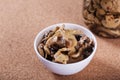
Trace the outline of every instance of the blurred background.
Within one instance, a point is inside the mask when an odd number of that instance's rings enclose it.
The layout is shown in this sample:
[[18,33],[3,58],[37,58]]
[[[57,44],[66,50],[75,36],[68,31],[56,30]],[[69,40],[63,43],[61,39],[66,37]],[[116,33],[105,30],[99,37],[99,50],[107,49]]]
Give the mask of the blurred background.
[[66,22],[78,24],[88,28],[85,24],[84,24],[82,15],[83,3],[84,0],[0,0],[0,80],[48,80],[46,79],[53,80],[62,80],[60,79],[67,80],[120,80],[120,39],[108,39],[96,36],[98,44],[98,48],[96,53],[93,59],[89,65],[82,71],[74,75],[68,76],[60,76],[52,73],[45,68],[38,59],[35,52],[33,48],[33,45],[34,39],[38,32],[48,26],[51,25],[58,23]]

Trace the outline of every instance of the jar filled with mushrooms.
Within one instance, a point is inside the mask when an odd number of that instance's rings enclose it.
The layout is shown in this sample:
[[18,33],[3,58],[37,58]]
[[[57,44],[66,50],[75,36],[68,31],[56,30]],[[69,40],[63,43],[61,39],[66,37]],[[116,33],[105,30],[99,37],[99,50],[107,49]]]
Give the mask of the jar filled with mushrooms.
[[84,20],[85,24],[89,26],[92,31],[100,36],[108,38],[120,38],[120,7],[119,3],[120,5],[120,0],[84,0],[83,15]]

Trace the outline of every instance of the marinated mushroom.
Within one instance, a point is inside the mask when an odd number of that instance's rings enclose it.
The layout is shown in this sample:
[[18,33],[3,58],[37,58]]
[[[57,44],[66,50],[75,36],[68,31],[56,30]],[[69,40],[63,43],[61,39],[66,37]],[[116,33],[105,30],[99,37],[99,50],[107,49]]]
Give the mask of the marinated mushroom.
[[81,48],[79,48],[78,52],[75,53],[69,56],[73,57],[71,58],[78,58],[81,54],[83,49]]
[[65,51],[69,51],[68,50],[67,48],[63,48],[61,49],[55,53],[54,57],[55,61],[56,62],[57,62],[61,63],[66,64],[69,59],[68,55],[61,52]]
[[105,18],[105,20],[102,20],[102,24],[107,28],[109,28],[116,29],[120,24],[120,18],[116,18],[112,15],[106,15]]
[[[59,27],[55,27],[57,28],[55,29],[54,30],[49,32],[47,35],[43,36],[43,38],[38,46],[38,50],[41,55],[45,58],[51,61],[63,64],[66,64],[72,61],[70,60],[71,58],[73,62],[74,58],[76,62],[76,60],[81,60],[86,59],[82,56],[84,56],[83,54],[84,49],[88,48],[88,47],[92,45],[90,45],[91,43],[89,42],[93,40],[89,38],[84,34],[84,33],[79,30],[67,29],[63,28],[65,27],[63,26]],[[94,46],[91,47],[94,48]],[[44,40],[45,40],[46,40],[45,42]],[[43,44],[43,40],[44,42]],[[42,48],[41,46],[42,44]]]
[[43,56],[44,58],[44,46],[42,42],[40,45],[39,43],[38,50],[42,57]]
[[113,6],[111,0],[102,0],[101,3],[102,8],[107,11],[110,11],[111,10]]

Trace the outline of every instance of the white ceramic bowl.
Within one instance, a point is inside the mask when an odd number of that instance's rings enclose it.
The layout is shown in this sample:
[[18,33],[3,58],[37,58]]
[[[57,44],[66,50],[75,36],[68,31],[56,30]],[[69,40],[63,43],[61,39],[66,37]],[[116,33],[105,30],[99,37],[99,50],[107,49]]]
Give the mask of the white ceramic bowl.
[[[48,69],[54,73],[61,75],[69,75],[74,74],[84,69],[89,63],[92,59],[96,51],[97,47],[97,42],[95,37],[88,29],[76,24],[66,23],[60,23],[58,24],[57,24],[49,26],[46,28],[39,32],[34,41],[34,49],[39,59]],[[62,25],[65,24],[65,28],[68,29],[78,29],[84,32],[89,38],[93,39],[93,40],[95,44],[94,51],[92,52],[90,56],[83,60],[78,62],[67,64],[61,64],[53,62],[50,61],[42,57],[39,53],[37,49],[37,47],[42,38],[45,33],[51,31],[49,30],[53,30],[56,26],[60,26]]]

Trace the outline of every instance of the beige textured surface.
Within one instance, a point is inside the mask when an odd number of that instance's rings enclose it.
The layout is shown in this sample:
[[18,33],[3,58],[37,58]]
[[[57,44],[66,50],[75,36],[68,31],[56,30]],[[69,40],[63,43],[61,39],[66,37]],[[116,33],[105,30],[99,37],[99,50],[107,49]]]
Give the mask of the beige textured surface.
[[41,63],[38,59],[34,51],[33,46],[33,42],[36,35],[39,31],[48,26],[56,23],[65,22],[77,23],[86,27],[82,19],[82,1],[84,0],[0,0],[0,80],[120,80],[120,39],[106,39],[96,36],[97,38],[98,44],[98,48],[96,53],[93,59],[89,65],[82,71],[74,75],[68,76],[62,76],[56,75],[47,70]]

